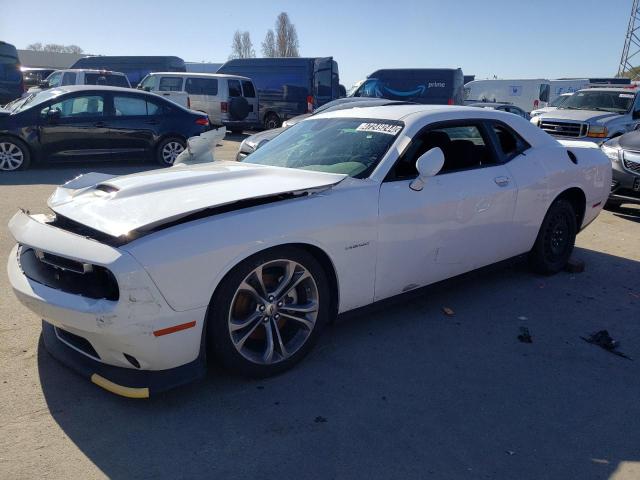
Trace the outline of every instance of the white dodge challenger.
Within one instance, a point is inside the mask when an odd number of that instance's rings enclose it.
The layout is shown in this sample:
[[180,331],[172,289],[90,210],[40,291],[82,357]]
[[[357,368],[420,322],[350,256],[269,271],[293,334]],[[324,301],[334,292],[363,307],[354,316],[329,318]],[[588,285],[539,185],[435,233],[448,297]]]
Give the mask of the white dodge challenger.
[[17,212],[8,227],[17,241],[8,261],[8,277],[19,300],[43,319],[43,342],[52,355],[109,391],[131,397],[144,397],[203,376],[208,357],[246,376],[268,376],[288,369],[309,352],[325,324],[337,314],[525,253],[533,269],[546,275],[560,271],[569,259],[577,233],[595,219],[610,193],[611,169],[609,160],[592,143],[560,142],[516,115],[485,109],[443,106],[401,105],[352,109],[317,115],[287,130],[241,162],[223,162],[171,168],[118,177],[95,173],[81,176],[59,187],[49,199],[49,214]]

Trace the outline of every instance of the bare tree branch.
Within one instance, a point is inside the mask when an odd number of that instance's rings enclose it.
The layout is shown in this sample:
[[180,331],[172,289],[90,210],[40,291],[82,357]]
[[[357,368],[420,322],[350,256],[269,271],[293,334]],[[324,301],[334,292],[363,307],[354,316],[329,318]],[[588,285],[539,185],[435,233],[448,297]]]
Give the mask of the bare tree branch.
[[262,52],[263,56],[269,58],[276,57],[275,35],[273,30],[269,29],[266,34],[264,41],[262,43]]
[[278,16],[276,21],[275,32],[276,37],[275,41],[276,51],[276,56],[283,57],[299,57],[299,43],[296,28],[291,22],[286,12],[282,12]]

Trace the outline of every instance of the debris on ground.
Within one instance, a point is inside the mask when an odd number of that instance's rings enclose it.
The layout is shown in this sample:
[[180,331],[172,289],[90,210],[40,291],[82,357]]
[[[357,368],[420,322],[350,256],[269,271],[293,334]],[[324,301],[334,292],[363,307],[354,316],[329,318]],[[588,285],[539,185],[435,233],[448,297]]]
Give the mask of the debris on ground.
[[520,342],[525,343],[533,343],[533,341],[530,333],[528,328],[526,327],[520,327],[520,333],[517,338]]
[[442,310],[445,314],[446,315],[451,317],[456,315],[455,314],[454,310],[448,307],[442,307]]
[[572,273],[580,273],[584,272],[585,268],[585,262],[581,260],[578,260],[571,258],[568,262],[565,268],[566,271]]
[[326,423],[327,421],[327,419],[326,418],[321,416],[316,416],[314,420],[315,423]]
[[607,330],[602,330],[592,334],[588,337],[579,337],[588,343],[599,346],[609,352],[632,361],[632,358],[621,352],[617,350],[620,344],[610,336]]

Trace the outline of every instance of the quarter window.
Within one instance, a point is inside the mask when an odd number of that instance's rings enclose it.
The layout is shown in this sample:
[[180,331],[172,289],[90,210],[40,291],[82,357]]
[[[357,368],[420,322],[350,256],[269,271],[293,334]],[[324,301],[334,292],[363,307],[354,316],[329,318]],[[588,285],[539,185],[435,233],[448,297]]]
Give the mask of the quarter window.
[[529,146],[525,140],[511,130],[499,124],[494,124],[493,129],[497,138],[499,148],[501,152],[506,158],[507,161],[518,155],[528,148]]
[[63,72],[57,72],[52,74],[47,78],[48,83],[50,87],[56,87],[60,86],[62,79]]
[[183,79],[180,77],[161,77],[159,84],[159,91],[182,91],[182,83]]

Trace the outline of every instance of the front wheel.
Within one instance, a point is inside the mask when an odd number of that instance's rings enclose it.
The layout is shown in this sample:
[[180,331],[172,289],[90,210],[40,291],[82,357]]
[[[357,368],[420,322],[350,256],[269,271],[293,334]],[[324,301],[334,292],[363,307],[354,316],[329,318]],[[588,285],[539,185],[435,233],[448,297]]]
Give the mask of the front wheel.
[[0,137],[0,170],[5,171],[14,171],[28,168],[30,164],[30,153],[28,147],[22,141],[9,137]]
[[532,268],[535,272],[548,275],[557,273],[566,267],[574,247],[577,230],[577,223],[575,211],[571,203],[563,199],[558,199],[550,207],[541,225],[535,244],[529,254],[529,261]]
[[323,326],[327,321],[330,309],[330,291],[324,269],[314,257],[304,250],[293,247],[284,247],[270,250],[257,254],[242,262],[227,275],[212,298],[208,321],[209,344],[224,366],[244,375],[255,377],[265,377],[279,373],[292,367],[308,353],[316,341]]
[[180,153],[184,151],[186,147],[186,142],[182,139],[175,137],[170,137],[161,141],[157,148],[156,160],[160,165],[167,166],[172,166]]

